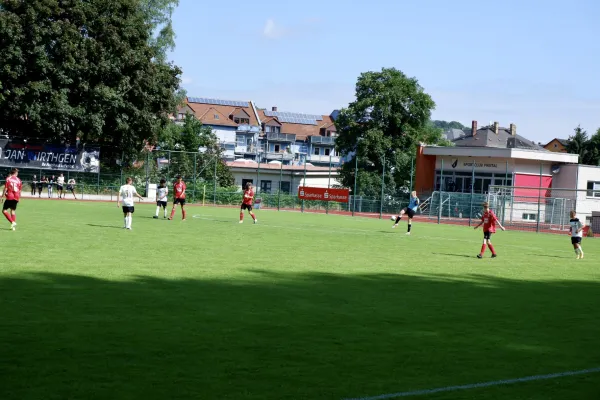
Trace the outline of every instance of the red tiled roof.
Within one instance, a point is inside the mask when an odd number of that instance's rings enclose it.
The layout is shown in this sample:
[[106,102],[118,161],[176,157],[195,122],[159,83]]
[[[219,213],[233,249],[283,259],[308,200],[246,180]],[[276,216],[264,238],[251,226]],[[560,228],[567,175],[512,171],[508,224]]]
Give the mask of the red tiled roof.
[[[322,120],[318,121],[316,125],[281,122],[277,117],[266,117],[264,109],[257,109],[255,114],[253,105],[250,101],[248,107],[230,106],[218,105],[203,103],[188,102],[188,106],[192,109],[196,116],[202,123],[211,125],[234,126],[238,126],[230,117],[242,110],[250,117],[250,125],[262,127],[262,123],[267,123],[271,121],[277,121],[281,126],[281,133],[288,134],[296,134],[296,140],[303,141],[312,136],[321,136],[321,129],[329,130],[335,132],[335,123],[329,115],[323,115]],[[215,114],[219,115],[219,119],[214,118]],[[255,119],[257,113],[259,120]]]
[[[279,122],[281,125],[281,133],[290,134],[295,134],[297,140],[304,140],[310,136],[321,136],[321,128],[329,128],[333,126],[331,130],[335,131],[335,126],[333,121],[330,116],[323,115],[323,121],[317,121],[317,125],[300,124]],[[265,123],[275,118],[266,116],[264,110],[257,110],[262,123]]]
[[[251,105],[248,107],[241,107],[218,105],[202,103],[196,103],[188,102],[189,107],[193,110],[197,118],[201,120],[204,124],[208,124],[230,126],[238,126],[228,117],[238,110],[244,110],[249,115],[250,125],[258,126],[259,124]],[[213,113],[209,114],[206,112],[211,109],[214,110],[226,117],[226,120],[215,120]],[[208,117],[207,120],[202,119]],[[211,122],[208,121],[212,118]]]
[[[231,126],[236,127],[237,125],[230,119],[229,119],[228,115],[223,114],[220,110],[214,107],[211,107],[206,110],[204,114],[200,115],[197,114],[197,118],[204,124],[212,125]],[[214,117],[218,115],[218,119]]]

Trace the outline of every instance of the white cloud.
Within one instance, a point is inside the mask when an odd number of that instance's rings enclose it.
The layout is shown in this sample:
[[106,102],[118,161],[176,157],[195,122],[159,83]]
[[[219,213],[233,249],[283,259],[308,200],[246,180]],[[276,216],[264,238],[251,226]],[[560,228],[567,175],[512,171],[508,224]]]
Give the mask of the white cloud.
[[283,36],[285,34],[285,30],[277,25],[274,20],[270,18],[270,19],[267,20],[263,29],[263,37],[270,39],[276,39]]

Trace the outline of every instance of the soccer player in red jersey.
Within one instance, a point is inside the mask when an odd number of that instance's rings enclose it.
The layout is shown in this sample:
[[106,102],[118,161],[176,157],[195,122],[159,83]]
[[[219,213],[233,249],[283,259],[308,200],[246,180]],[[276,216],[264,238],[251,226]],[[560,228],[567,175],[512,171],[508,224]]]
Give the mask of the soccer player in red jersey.
[[243,197],[243,200],[240,211],[240,219],[239,224],[243,223],[244,215],[244,210],[248,210],[248,211],[254,222],[256,225],[257,221],[254,213],[252,211],[252,207],[254,199],[254,193],[251,182],[247,182]]
[[484,238],[483,243],[480,254],[476,257],[482,259],[485,252],[486,246],[487,245],[492,253],[492,258],[498,257],[491,242],[491,235],[496,232],[496,223],[503,232],[505,229],[500,223],[493,211],[489,209],[489,205],[486,201],[483,204],[483,214],[480,222],[474,229],[479,228],[483,223]]
[[186,211],[184,207],[186,200],[186,185],[183,181],[181,176],[177,176],[176,184],[175,182],[174,187],[174,202],[170,217],[167,219],[172,220],[174,216],[176,208],[176,205],[180,204],[182,212],[182,220],[185,221],[186,219]]
[[3,205],[2,210],[5,217],[11,224],[11,229],[14,231],[16,227],[16,213],[17,205],[20,199],[22,184],[21,180],[18,177],[18,168],[13,168],[6,180],[4,189],[2,195],[2,199],[6,198]]

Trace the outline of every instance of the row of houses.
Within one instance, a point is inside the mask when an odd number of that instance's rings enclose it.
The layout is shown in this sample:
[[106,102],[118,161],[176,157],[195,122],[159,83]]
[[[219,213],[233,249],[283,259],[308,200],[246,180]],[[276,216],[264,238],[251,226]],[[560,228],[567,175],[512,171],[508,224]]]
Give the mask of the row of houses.
[[206,126],[211,127],[221,143],[224,158],[228,162],[247,160],[263,163],[275,161],[288,165],[302,165],[306,162],[314,166],[337,166],[343,161],[335,151],[335,139],[337,135],[335,121],[338,111],[334,111],[329,115],[318,115],[279,111],[276,106],[269,109],[259,108],[253,101],[235,101],[205,98],[188,97],[184,106],[180,107],[177,114],[174,118],[176,122],[181,122],[187,114],[192,114]]
[[[470,129],[459,130],[453,129],[444,132],[444,137],[453,143],[449,147],[422,145],[416,155],[414,188],[424,195],[435,191],[489,194],[494,187],[518,187],[514,194],[523,196],[530,194],[528,188],[543,188],[549,191],[553,189],[555,196],[567,197],[565,190],[573,191],[569,196],[574,197],[578,208],[589,220],[592,211],[600,211],[600,167],[578,165],[578,155],[565,153],[565,140],[554,139],[544,146],[517,133],[515,123],[503,128],[496,122],[480,127],[474,120]],[[285,193],[297,193],[298,187],[304,185],[327,187],[339,184],[338,166],[345,161],[335,151],[337,109],[329,115],[317,115],[278,111],[277,106],[269,109],[257,107],[254,102],[189,97],[174,118],[177,123],[183,121],[187,114],[191,114],[205,125],[211,127],[221,143],[225,160],[232,169],[237,185],[241,187],[250,181],[260,192],[273,192],[279,190]],[[514,218],[518,220],[530,220],[532,214],[526,210]]]

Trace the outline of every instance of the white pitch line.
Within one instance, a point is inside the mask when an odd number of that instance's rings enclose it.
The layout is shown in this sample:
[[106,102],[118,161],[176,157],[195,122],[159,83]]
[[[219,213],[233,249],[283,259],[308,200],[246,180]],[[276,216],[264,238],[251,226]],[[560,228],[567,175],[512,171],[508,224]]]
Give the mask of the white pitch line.
[[344,400],[381,400],[398,398],[403,397],[408,397],[428,395],[437,393],[488,387],[508,385],[518,383],[554,379],[564,377],[596,373],[600,373],[600,367],[587,369],[571,371],[542,375],[537,375],[519,378],[484,382],[471,384],[452,386],[430,389],[384,394],[375,396],[350,398]]
[[[259,224],[260,226],[264,226],[272,228],[277,228],[289,230],[316,231],[325,233],[336,234],[342,232],[346,234],[363,235],[376,233],[372,230],[351,228],[344,228],[336,227],[334,230],[330,229],[321,229],[324,227],[316,225],[309,225],[303,224],[304,227],[312,227],[309,229],[297,226],[292,226],[288,225],[284,226],[260,223]],[[501,245],[503,246],[517,248],[536,251],[541,251],[547,253],[566,254],[566,251],[526,246],[505,243]],[[459,239],[446,237],[428,236],[418,236],[419,238],[449,241],[455,241],[464,242],[464,239]],[[222,221],[222,219],[208,218],[206,217],[216,217],[213,215],[199,215],[197,214],[192,216],[193,218],[211,221]],[[399,237],[405,238],[404,234]]]

